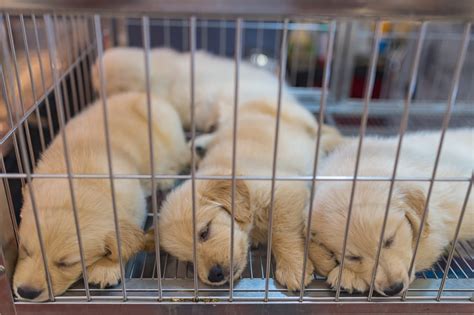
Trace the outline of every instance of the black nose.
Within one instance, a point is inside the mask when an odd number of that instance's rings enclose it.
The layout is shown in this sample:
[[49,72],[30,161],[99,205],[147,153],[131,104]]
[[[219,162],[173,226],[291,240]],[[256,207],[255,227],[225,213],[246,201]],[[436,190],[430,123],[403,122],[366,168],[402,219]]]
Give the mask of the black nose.
[[392,285],[384,291],[385,294],[389,296],[392,296],[397,294],[401,292],[404,286],[403,283],[399,282]]
[[208,276],[208,280],[211,282],[221,282],[223,279],[224,281],[224,274],[222,269],[220,265],[216,265],[211,268]]
[[41,294],[42,290],[38,290],[33,288],[27,287],[19,287],[18,290],[17,289],[19,295],[23,298],[32,300],[39,296]]

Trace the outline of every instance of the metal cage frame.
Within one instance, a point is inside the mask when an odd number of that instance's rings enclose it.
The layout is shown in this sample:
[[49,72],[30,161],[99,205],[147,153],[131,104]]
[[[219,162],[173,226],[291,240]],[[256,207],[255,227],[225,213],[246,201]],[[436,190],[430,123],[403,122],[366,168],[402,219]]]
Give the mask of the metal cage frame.
[[[336,0],[332,1],[247,1],[238,4],[230,1],[187,1],[176,3],[172,1],[120,1],[112,3],[105,1],[4,1],[0,9],[0,36],[2,63],[0,71],[2,93],[7,104],[9,129],[0,139],[4,202],[0,226],[10,238],[10,244],[0,243],[0,314],[31,314],[41,312],[77,314],[107,312],[240,312],[257,313],[270,312],[285,314],[292,312],[432,313],[473,312],[474,279],[465,279],[461,295],[450,294],[459,290],[449,285],[449,275],[457,248],[457,239],[474,179],[473,175],[461,178],[437,177],[437,169],[445,135],[452,115],[456,115],[455,106],[461,73],[471,39],[474,3],[470,1],[423,0],[419,1]],[[351,296],[343,293],[339,282],[334,294],[319,282],[305,289],[303,271],[300,292],[288,295],[273,282],[271,253],[273,201],[276,181],[305,181],[311,183],[310,208],[313,203],[316,182],[333,181],[352,181],[351,199],[345,230],[343,249],[345,253],[355,188],[359,181],[383,181],[391,183],[380,240],[384,235],[393,188],[396,181],[420,181],[429,183],[427,198],[410,268],[413,269],[423,226],[426,220],[433,184],[440,181],[469,183],[452,246],[447,256],[441,277],[426,288],[427,282],[420,281],[399,297],[374,297],[374,282],[382,246],[380,241],[368,296]],[[155,259],[151,278],[143,288],[130,276],[141,263],[141,277],[147,267],[147,257],[138,259],[127,267],[120,254],[122,282],[118,288],[102,291],[88,286],[74,191],[74,180],[78,178],[98,178],[110,181],[114,212],[115,231],[120,252],[120,234],[115,203],[114,179],[151,179],[152,187],[161,179],[191,180],[194,200],[195,181],[202,179],[226,179],[232,181],[232,219],[237,179],[271,181],[271,202],[267,253],[260,255],[261,277],[255,289],[246,292],[245,286],[237,287],[231,276],[229,288],[209,288],[200,285],[195,272],[181,288],[169,281],[164,285],[163,264],[170,265],[168,255],[163,259],[156,236]],[[282,39],[277,44],[279,69],[278,114],[281,108],[281,95],[285,79],[288,34],[293,18],[326,24],[329,36],[325,50],[328,56],[324,62],[321,88],[307,93],[300,88],[293,91],[319,114],[319,126],[328,119],[328,102],[339,99],[330,94],[330,75],[344,66],[334,62],[334,46],[344,40],[336,37],[337,23],[355,18],[371,18],[375,23],[365,89],[362,105],[356,166],[354,176],[317,176],[319,158],[315,158],[311,176],[276,176],[279,118],[276,123],[272,176],[236,176],[235,165],[239,71],[242,55],[242,41],[244,24],[256,17],[265,20],[277,20]],[[190,175],[162,175],[114,174],[110,146],[103,63],[104,20],[116,16],[134,19],[140,25],[144,56],[146,91],[148,102],[148,137],[152,145],[150,74],[151,25],[153,19],[163,19],[165,27],[171,25],[171,18],[180,18],[189,43],[191,88],[191,134],[192,165]],[[40,229],[38,233],[48,286],[50,301],[42,304],[24,302],[14,298],[10,287],[11,265],[7,256],[7,247],[18,243],[16,215],[8,180],[16,180],[29,185],[34,178],[62,178],[68,180],[84,278],[67,296],[54,297]],[[194,101],[195,62],[197,29],[209,20],[224,18],[233,22],[234,38],[235,86],[232,176],[196,176]],[[421,53],[428,23],[433,20],[462,21],[464,28],[447,104],[438,104],[435,111],[442,114],[441,136],[431,177],[396,177],[399,157],[411,110],[425,111],[412,105]],[[417,27],[416,52],[410,72],[409,88],[403,101],[396,110],[402,115],[398,130],[399,137],[392,177],[357,176],[361,150],[368,126],[369,112],[375,82],[379,43],[382,37],[382,23],[384,19],[413,21]],[[107,148],[108,174],[72,174],[64,126],[70,118],[87,106],[94,98],[90,78],[90,68],[96,55],[98,59]],[[39,125],[40,152],[44,150],[57,131],[63,136],[67,174],[37,174],[32,170],[37,160],[29,126],[34,117]],[[18,18],[32,89],[34,104],[25,108],[12,27],[11,16]],[[2,148],[10,143],[19,168],[17,172],[8,172],[5,159],[8,152]],[[35,55],[41,70],[41,89],[34,83],[30,60]],[[152,189],[150,222],[157,223],[158,199],[156,189]],[[42,64],[39,35],[46,37],[49,64]],[[32,22],[35,48],[29,47],[25,25],[25,16]],[[71,37],[64,42],[58,36],[61,22],[71,30]],[[456,103],[456,110],[472,112],[472,104]],[[35,219],[39,227],[34,192],[30,190]],[[319,155],[321,136],[318,132],[315,156]],[[308,258],[309,241],[305,241],[305,265]],[[231,250],[232,254],[234,227],[232,223],[231,232]],[[196,238],[194,242],[194,266],[196,266]],[[344,264],[343,254],[339,272],[340,278]],[[53,121],[53,111],[57,114],[57,127]],[[164,42],[171,40],[168,33]],[[66,64],[58,63],[62,57]],[[308,220],[312,221],[310,209]],[[63,96],[70,93],[72,98]]]

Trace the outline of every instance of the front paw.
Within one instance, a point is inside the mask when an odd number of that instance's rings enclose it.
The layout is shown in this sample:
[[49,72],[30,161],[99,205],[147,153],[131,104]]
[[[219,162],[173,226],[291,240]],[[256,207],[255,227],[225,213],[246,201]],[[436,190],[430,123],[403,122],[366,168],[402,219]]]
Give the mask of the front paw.
[[110,259],[103,258],[87,268],[88,278],[89,284],[96,285],[103,289],[103,288],[115,286],[119,284],[121,279],[120,265],[109,260]]
[[[366,282],[362,279],[357,276],[353,271],[347,269],[343,269],[342,275],[341,286],[343,288],[349,293],[361,292],[365,292],[368,290],[368,286]],[[331,271],[328,275],[327,279],[327,283],[334,289],[336,289],[338,280],[339,270],[339,265]]]
[[[277,263],[276,272],[275,276],[277,280],[281,285],[285,285],[290,291],[297,291],[301,289],[301,283],[303,264],[302,260],[295,261],[291,262],[281,262]],[[312,281],[314,268],[312,262],[308,260],[306,266],[304,284],[305,287]]]

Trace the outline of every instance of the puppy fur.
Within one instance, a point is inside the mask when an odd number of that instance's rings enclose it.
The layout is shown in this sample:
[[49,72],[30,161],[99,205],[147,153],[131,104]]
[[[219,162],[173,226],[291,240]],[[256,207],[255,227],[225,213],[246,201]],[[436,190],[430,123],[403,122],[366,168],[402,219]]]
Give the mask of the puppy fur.
[[[211,131],[219,122],[226,121],[232,113],[234,98],[235,61],[213,55],[203,51],[198,51],[195,55],[195,88],[194,99],[196,128],[200,131]],[[166,48],[151,49],[150,57],[151,67],[150,66],[151,92],[165,98],[175,107],[179,114],[185,128],[189,129],[191,124],[190,117],[190,61],[191,57],[189,53],[182,53]],[[108,95],[123,91],[146,91],[145,77],[144,50],[137,48],[113,48],[106,51],[103,58],[106,87],[106,91]],[[278,80],[275,75],[265,70],[258,68],[243,60],[240,65],[239,105],[255,99],[266,98],[276,103],[278,91]],[[100,86],[97,61],[92,70],[93,85],[98,92]],[[293,97],[284,91],[283,98],[289,101],[294,101]]]
[[[441,256],[453,237],[468,187],[468,182],[435,182],[429,203],[427,219],[422,235],[412,274],[408,274],[410,262],[413,256],[413,251],[425,205],[429,182],[397,181],[394,186],[379,265],[375,282],[375,290],[382,295],[393,295],[407,289],[414,276],[414,272],[431,267]],[[369,288],[376,254],[388,198],[389,183],[377,181],[359,181],[356,186],[345,261],[341,284],[347,291],[365,291]],[[341,260],[343,240],[348,211],[352,182],[334,182],[322,182],[317,185],[311,227],[310,257],[318,273],[328,277],[328,283],[334,287],[338,280],[339,264]],[[402,147],[397,173],[397,177],[430,177],[433,169],[435,156],[440,137],[440,132],[421,132],[405,136]],[[474,164],[474,129],[460,129],[447,131],[436,177],[471,177]],[[398,139],[368,137],[364,140],[359,169],[359,176],[392,176],[395,155]],[[339,146],[324,162],[319,174],[325,176],[353,176],[357,150],[358,138]],[[460,233],[460,239],[470,239],[474,237],[473,198],[471,193]],[[400,289],[393,291],[394,286]]]
[[[271,194],[271,181],[237,180],[235,192],[234,269],[230,270],[231,197],[232,184],[230,180],[196,180],[195,195],[196,204],[197,272],[201,281],[210,285],[221,285],[228,281],[230,276],[238,278],[246,266],[249,246],[267,242],[268,224]],[[309,193],[307,183],[299,181],[276,181],[273,214],[273,232],[272,250],[276,263],[276,279],[291,290],[299,290],[303,269],[304,242],[303,229],[303,212],[306,207]],[[236,166],[236,175],[271,176],[274,137],[276,120],[274,105],[265,101],[255,101],[238,107],[238,120]],[[312,116],[302,108],[295,112],[293,105],[282,104],[277,165],[277,176],[309,175],[313,159],[315,139],[314,133],[318,125]],[[159,224],[160,244],[166,251],[184,261],[193,261],[193,244],[192,185],[190,180],[169,194],[161,210]],[[215,135],[209,139],[206,155],[199,165],[198,175],[232,175],[232,120],[220,125]],[[218,265],[225,275],[221,281],[211,281],[210,270]],[[312,280],[313,264],[309,262],[305,271],[305,285]],[[305,115],[300,117],[294,112]],[[153,239],[151,230],[149,239]]]
[[[72,284],[81,277],[82,271],[75,228],[68,179],[49,179],[37,178],[24,191],[24,203],[21,214],[19,259],[16,268],[13,281],[14,290],[17,296],[19,287],[42,291],[35,301],[45,301],[48,297],[47,287],[41,252],[37,235],[29,189],[33,189],[54,293],[60,295]],[[120,280],[120,270],[113,214],[110,179],[76,179],[73,181],[76,207],[79,221],[88,280],[103,287],[117,284]],[[114,174],[151,174],[150,168],[146,95],[139,93],[124,93],[110,97],[107,101],[112,163]],[[66,135],[73,174],[99,174],[108,175],[108,169],[102,103],[100,99],[66,125]],[[158,99],[152,99],[152,114],[155,174],[177,174],[190,163],[190,151],[186,144],[179,117],[173,107],[166,102]],[[146,215],[146,197],[151,194],[151,180],[114,179],[116,207],[118,217],[122,255],[125,262],[143,247],[144,234],[142,228]],[[58,135],[44,153],[36,169],[36,174],[66,174],[66,169],[62,138]],[[173,185],[173,181],[158,181],[158,188],[167,189]]]

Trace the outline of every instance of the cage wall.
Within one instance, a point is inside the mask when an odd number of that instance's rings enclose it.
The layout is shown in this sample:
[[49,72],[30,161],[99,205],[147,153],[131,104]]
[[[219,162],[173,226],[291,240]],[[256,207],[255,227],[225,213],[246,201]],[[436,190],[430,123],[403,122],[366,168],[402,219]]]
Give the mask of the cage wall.
[[[232,59],[235,65],[232,88],[238,96],[240,64],[245,61],[274,73],[279,79],[278,91],[285,89],[316,116],[319,123],[336,127],[343,135],[359,137],[361,151],[366,136],[404,136],[411,132],[423,130],[441,130],[442,134],[454,128],[472,127],[474,122],[473,91],[474,48],[471,19],[467,18],[455,22],[426,18],[340,18],[329,15],[316,18],[298,17],[222,17],[210,15],[119,14],[88,12],[73,15],[69,12],[5,10],[1,16],[2,69],[2,138],[1,142],[3,187],[1,215],[2,247],[1,263],[4,267],[0,291],[6,299],[5,311],[32,312],[39,310],[62,310],[69,304],[91,305],[90,311],[115,307],[176,307],[197,307],[202,304],[216,304],[220,309],[237,310],[253,303],[260,305],[299,305],[301,311],[335,307],[355,307],[362,311],[403,310],[443,312],[454,307],[460,311],[469,311],[473,290],[473,241],[454,242],[435,265],[417,274],[409,289],[399,296],[377,296],[371,282],[369,293],[348,293],[339,285],[331,289],[317,273],[310,285],[297,292],[290,292],[276,281],[274,260],[265,246],[251,249],[248,256],[248,266],[239,278],[219,288],[202,284],[193,270],[193,262],[180,261],[157,247],[154,253],[142,252],[127,261],[121,261],[123,281],[113,288],[95,288],[81,278],[62,295],[55,296],[51,289],[51,279],[47,280],[50,304],[33,304],[11,294],[11,282],[19,244],[18,229],[23,198],[22,189],[32,181],[61,179],[74,197],[74,186],[86,179],[105,181],[113,187],[119,180],[150,180],[152,187],[170,178],[180,181],[227,180],[266,181],[274,187],[279,182],[306,182],[311,192],[318,185],[333,181],[345,181],[353,184],[376,181],[392,184],[396,182],[425,182],[429,187],[442,182],[465,183],[466,195],[463,211],[472,211],[468,202],[473,180],[472,173],[460,178],[437,176],[437,162],[433,163],[431,176],[401,178],[396,176],[396,165],[392,177],[358,176],[357,169],[353,176],[319,176],[315,162],[313,172],[303,176],[280,176],[274,171],[267,175],[200,176],[196,174],[197,157],[193,155],[190,171],[179,174],[115,174],[112,165],[106,173],[80,173],[42,174],[34,172],[40,157],[55,136],[66,138],[63,127],[102,95],[104,90],[94,91],[90,67],[111,47],[139,47],[144,49],[143,59],[135,61],[150,67],[149,51],[157,47],[167,47],[189,53],[191,85],[189,111],[194,114],[194,85],[201,79],[195,69],[196,53],[201,50]],[[155,191],[148,201],[148,216],[145,228],[153,226],[159,216],[159,209],[168,192]],[[192,119],[187,135],[194,154],[194,140],[200,133]],[[75,230],[80,231],[80,220],[74,216]],[[279,163],[276,149],[273,154],[274,164]],[[142,88],[145,93],[152,94],[149,85]],[[436,153],[442,152],[443,135]],[[70,158],[65,140],[65,158]],[[107,151],[109,166],[112,157]],[[80,264],[86,266],[82,255]],[[99,65],[99,74],[105,70]],[[344,244],[349,236],[346,230]],[[42,255],[43,263],[48,259]]]

